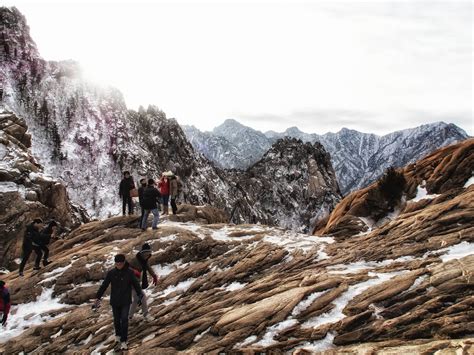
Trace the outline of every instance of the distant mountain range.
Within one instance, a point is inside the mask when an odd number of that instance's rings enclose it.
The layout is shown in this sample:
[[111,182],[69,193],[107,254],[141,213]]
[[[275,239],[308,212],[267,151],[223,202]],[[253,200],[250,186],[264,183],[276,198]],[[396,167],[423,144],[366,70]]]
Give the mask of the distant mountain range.
[[360,132],[345,128],[336,133],[327,133],[323,135],[304,133],[296,127],[292,127],[281,133],[270,131],[264,133],[246,126],[233,119],[229,119],[211,132],[202,132],[193,126],[182,126],[187,137],[195,149],[222,168],[233,169],[246,169],[260,159],[277,139],[289,136],[309,143],[320,142],[331,155],[332,164],[335,170],[341,192],[345,194],[366,186],[377,179],[390,166],[400,167],[419,159],[436,149],[465,139],[469,137],[465,131],[453,124],[438,122],[395,132],[382,136]]

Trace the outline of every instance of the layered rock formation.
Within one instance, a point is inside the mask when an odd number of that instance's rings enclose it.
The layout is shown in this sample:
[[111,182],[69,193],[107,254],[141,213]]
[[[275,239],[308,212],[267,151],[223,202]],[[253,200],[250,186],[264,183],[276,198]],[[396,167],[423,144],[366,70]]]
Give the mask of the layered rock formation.
[[[187,354],[229,352],[263,352],[307,354],[314,350],[329,354],[367,350],[377,354],[410,351],[417,353],[455,349],[472,350],[474,246],[474,182],[471,176],[459,177],[465,164],[472,167],[472,141],[434,153],[430,159],[417,163],[416,176],[437,186],[439,196],[432,198],[428,195],[401,214],[393,215],[392,221],[349,237],[329,234],[309,236],[262,225],[230,225],[223,223],[225,216],[213,210],[199,212],[183,206],[173,222],[165,219],[156,231],[131,228],[138,222],[132,217],[122,217],[85,224],[54,245],[55,264],[35,274],[27,270],[26,278],[19,279],[14,272],[6,276],[16,304],[0,350],[8,353],[29,352],[61,353],[110,351],[115,347],[110,309],[106,303],[97,313],[92,312],[88,300],[92,299],[106,270],[113,266],[113,255],[121,251],[132,257],[144,242],[150,243],[154,251],[150,262],[160,277],[159,286],[147,290],[151,313],[155,318],[153,322],[133,321],[130,330],[130,353]],[[51,306],[43,308],[40,315],[27,315],[21,309],[31,307],[48,299]],[[45,323],[24,330],[20,329],[34,323],[30,319]],[[189,221],[192,215],[200,216],[201,224]],[[458,171],[451,170],[457,158]],[[406,167],[407,174],[414,171],[412,167]]]
[[[421,160],[407,166],[399,171],[405,177],[406,183],[403,192],[404,196],[397,205],[390,204],[382,194],[379,182],[373,184],[364,189],[353,193],[344,198],[327,219],[320,222],[315,228],[314,234],[322,234],[341,235],[346,238],[372,227],[374,223],[382,225],[400,213],[410,213],[456,196],[462,190],[465,183],[473,174],[474,158],[474,139],[469,139],[438,150]],[[423,198],[426,194],[429,198]]]
[[21,245],[26,225],[35,218],[54,219],[61,223],[62,229],[70,229],[87,220],[87,215],[79,208],[70,203],[65,186],[43,173],[43,168],[30,153],[31,141],[31,136],[24,121],[10,112],[0,109],[0,155],[1,159],[0,168],[0,257],[1,261],[0,266],[9,268],[13,267],[13,260],[21,255]]

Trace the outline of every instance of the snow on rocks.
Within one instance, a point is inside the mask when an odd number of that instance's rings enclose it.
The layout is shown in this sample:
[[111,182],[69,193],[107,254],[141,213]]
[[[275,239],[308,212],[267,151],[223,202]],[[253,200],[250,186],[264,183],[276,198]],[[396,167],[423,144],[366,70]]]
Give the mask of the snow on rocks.
[[[49,312],[60,309],[64,309],[69,306],[65,304],[62,304],[58,298],[52,298],[53,290],[51,289],[43,289],[42,293],[35,301],[23,304],[13,305],[11,309],[11,313],[6,326],[2,331],[0,339],[0,343],[4,343],[10,339],[19,335],[27,329],[36,325],[44,324],[46,322],[59,316],[60,315],[50,315]],[[66,310],[62,313],[65,314]]]
[[466,188],[467,188],[472,185],[474,184],[474,174],[473,172],[473,176],[470,177],[466,182],[463,187]]
[[424,185],[420,186],[420,184],[417,188],[417,192],[416,197],[409,201],[416,202],[417,202],[423,199],[433,199],[439,196],[439,194],[428,194],[425,186]]
[[[433,336],[457,336],[462,330],[456,317],[461,317],[465,325],[468,315],[448,312],[449,307],[463,307],[472,295],[467,276],[474,268],[474,255],[470,254],[472,239],[469,233],[460,231],[472,228],[468,210],[471,193],[466,189],[452,200],[428,206],[419,213],[403,214],[383,227],[373,226],[372,232],[344,239],[310,236],[261,225],[198,224],[193,222],[162,221],[157,230],[142,231],[136,228],[136,217],[120,217],[88,223],[74,231],[68,238],[53,245],[52,254],[58,266],[51,265],[33,276],[34,287],[51,287],[62,304],[74,304],[67,314],[38,326],[44,337],[38,340],[28,330],[0,346],[12,353],[23,351],[65,352],[64,344],[69,344],[68,350],[107,353],[114,348],[111,314],[105,297],[103,308],[91,313],[90,303],[115,254],[121,252],[131,259],[145,242],[151,244],[153,252],[150,262],[159,279],[157,287],[150,285],[146,291],[150,313],[155,320],[146,324],[138,322],[130,328],[130,344],[134,351],[149,353],[169,350],[202,353],[237,350],[261,351],[303,349],[323,349],[365,341],[370,334],[375,342],[391,336],[398,339],[426,337],[420,322],[444,322],[453,326],[441,329],[432,326]],[[27,299],[25,278],[19,279],[14,272],[5,275],[12,292],[19,301]],[[444,232],[442,221],[432,213],[443,208],[443,217],[451,221],[449,233]],[[407,323],[405,319],[412,316],[414,308],[427,314],[423,320],[412,319]],[[379,335],[380,322],[391,322],[386,335]],[[432,307],[437,297],[451,297],[449,302]],[[87,329],[80,336],[77,329]],[[71,260],[72,255],[74,264],[67,268]],[[77,324],[76,329],[66,324]]]

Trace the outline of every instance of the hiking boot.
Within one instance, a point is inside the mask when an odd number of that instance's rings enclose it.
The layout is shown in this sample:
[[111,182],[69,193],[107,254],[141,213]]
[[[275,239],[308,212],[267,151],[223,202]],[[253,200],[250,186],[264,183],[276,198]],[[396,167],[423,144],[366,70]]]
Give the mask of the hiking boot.
[[19,272],[19,276],[22,277],[24,276],[24,273],[23,272]]
[[51,262],[47,260],[44,260],[43,262],[43,266],[45,266],[45,267],[50,264],[51,264]]
[[40,266],[36,266],[32,269],[35,270],[39,270],[42,268]]
[[115,338],[115,340],[118,344],[120,342],[121,338],[120,336],[116,335]]
[[127,343],[125,342],[121,342],[121,344],[120,349],[123,350],[127,350],[128,348]]

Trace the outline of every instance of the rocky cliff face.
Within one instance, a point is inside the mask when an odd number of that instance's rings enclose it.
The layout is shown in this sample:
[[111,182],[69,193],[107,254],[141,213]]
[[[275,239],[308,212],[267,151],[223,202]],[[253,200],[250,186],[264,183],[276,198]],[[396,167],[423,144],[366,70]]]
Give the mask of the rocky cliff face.
[[[305,354],[320,351],[326,354],[367,350],[376,353],[429,353],[439,351],[472,351],[472,323],[474,255],[474,179],[464,171],[472,169],[473,150],[471,142],[463,146],[449,147],[406,169],[408,191],[426,189],[437,197],[419,194],[420,201],[410,202],[402,213],[393,215],[393,221],[345,236],[328,231],[314,237],[263,225],[227,225],[223,214],[215,210],[182,205],[177,216],[163,221],[157,230],[142,231],[134,228],[136,217],[119,217],[85,224],[52,246],[55,263],[34,274],[27,268],[25,278],[18,278],[14,271],[4,277],[11,290],[14,304],[9,322],[0,339],[0,352],[12,353],[27,352],[49,353],[108,352],[115,348],[111,312],[106,300],[98,312],[91,311],[89,300],[93,298],[107,269],[113,267],[113,256],[121,251],[132,259],[144,242],[152,244],[153,254],[150,263],[160,278],[157,286],[146,290],[151,313],[156,319],[147,323],[137,314],[129,329],[129,345],[131,353],[187,354],[229,352],[265,352]],[[417,189],[418,179],[425,179],[425,187]]]
[[80,208],[71,204],[65,186],[56,180],[43,173],[43,168],[32,155],[30,151],[31,143],[31,136],[24,121],[12,113],[0,108],[0,155],[1,159],[0,168],[0,267],[10,268],[14,266],[14,260],[21,256],[21,245],[26,227],[34,218],[41,218],[45,220],[54,219],[61,223],[61,229],[65,231],[78,226],[82,222],[87,221],[88,217]]
[[[0,54],[3,59],[0,65],[1,99],[3,104],[25,119],[32,133],[32,152],[47,173],[60,179],[67,187],[72,200],[86,208],[92,216],[101,218],[119,214],[121,209],[118,193],[118,185],[123,170],[130,170],[136,182],[141,177],[158,177],[163,171],[172,170],[183,180],[184,186],[180,201],[195,204],[211,204],[232,214],[235,221],[255,221],[309,229],[311,212],[303,208],[289,210],[289,206],[285,207],[285,218],[273,212],[286,198],[288,187],[298,190],[307,189],[302,185],[313,176],[320,175],[329,178],[326,165],[318,165],[309,175],[306,170],[299,172],[305,179],[273,181],[271,175],[264,176],[266,186],[275,186],[271,198],[265,195],[265,201],[259,201],[261,193],[240,191],[241,179],[248,180],[248,176],[239,172],[224,172],[194,150],[180,127],[174,119],[167,119],[165,113],[153,106],[138,111],[128,110],[120,93],[116,89],[99,87],[81,80],[78,64],[71,62],[47,62],[41,58],[31,37],[24,17],[15,9],[1,7],[0,16],[4,26],[0,28]],[[311,191],[311,193],[294,193],[293,204],[314,206],[314,196],[324,192]],[[335,206],[318,196],[323,211]],[[245,142],[246,132],[235,130],[235,138]],[[226,131],[235,126],[235,122],[229,121],[220,129]],[[324,181],[319,184],[326,192],[326,186],[335,186],[333,181]],[[266,165],[285,163],[281,159],[271,163],[266,159]],[[261,139],[266,139],[262,134],[256,135]],[[259,211],[259,204],[264,205],[263,210]],[[306,169],[308,165],[304,164],[299,168]],[[315,172],[320,167],[325,171]]]
[[[434,150],[468,138],[467,134],[457,126],[441,122],[425,125],[410,129],[395,132],[382,136],[363,133],[345,128],[338,132],[321,135],[304,133],[296,127],[292,127],[281,133],[270,131],[266,132],[267,142],[261,137],[261,133],[232,120],[230,124],[227,120],[222,126],[241,127],[237,129],[217,129],[212,132],[201,133],[196,129],[184,129],[188,138],[196,149],[221,167],[245,169],[254,162],[243,157],[251,157],[255,159],[263,155],[269,148],[272,143],[283,137],[291,137],[299,139],[305,142],[320,142],[330,154],[331,158],[341,190],[344,195],[368,185],[379,178],[389,166],[400,167],[420,159]],[[233,131],[244,132],[247,137],[245,144],[237,145],[241,141],[230,138]],[[221,151],[226,151],[226,154],[220,154]]]
[[[236,197],[234,207],[231,213],[231,220],[237,223],[260,221],[267,224],[275,224],[287,228],[306,232],[315,222],[327,216],[340,199],[339,189],[329,155],[319,143],[311,144],[294,139],[286,138],[277,141],[259,161],[250,167],[245,172],[233,171],[228,172],[228,179],[233,182],[232,195]],[[314,215],[314,211],[318,212]]]

